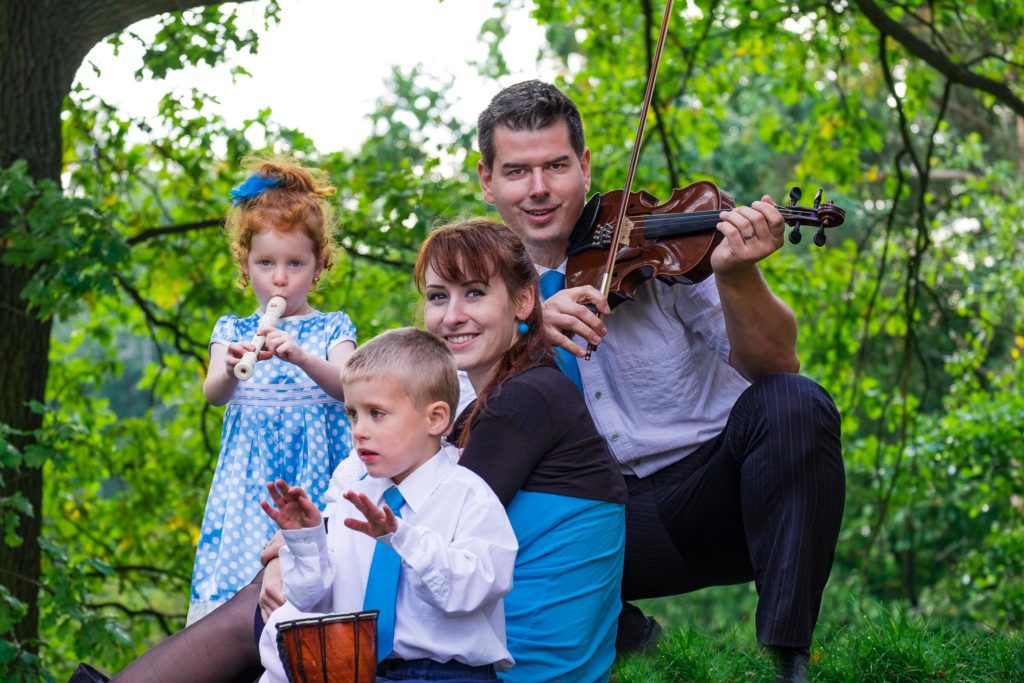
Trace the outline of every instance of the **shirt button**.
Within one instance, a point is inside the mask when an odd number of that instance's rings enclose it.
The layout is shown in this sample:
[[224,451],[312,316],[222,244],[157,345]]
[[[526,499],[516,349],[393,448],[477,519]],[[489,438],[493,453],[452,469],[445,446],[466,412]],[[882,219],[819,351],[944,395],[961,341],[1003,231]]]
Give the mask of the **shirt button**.
[[596,391],[594,395],[596,399],[598,399],[602,398],[602,394],[603,395],[601,391]]
[[611,436],[611,439],[614,441],[618,440],[620,434],[616,433]]

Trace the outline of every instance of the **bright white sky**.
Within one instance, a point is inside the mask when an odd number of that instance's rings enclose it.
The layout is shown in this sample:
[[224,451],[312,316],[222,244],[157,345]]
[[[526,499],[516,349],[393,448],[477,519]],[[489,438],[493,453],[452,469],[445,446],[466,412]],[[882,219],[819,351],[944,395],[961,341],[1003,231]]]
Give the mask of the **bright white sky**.
[[[493,83],[480,78],[469,62],[483,62],[487,48],[477,38],[482,21],[497,14],[488,0],[371,0],[367,2],[338,0],[282,0],[281,22],[263,34],[261,18],[262,3],[243,4],[239,10],[262,32],[259,53],[239,56],[237,61],[253,75],[233,83],[227,69],[194,68],[163,81],[136,82],[132,74],[141,65],[141,49],[123,49],[117,58],[109,46],[100,45],[89,54],[77,77],[83,85],[126,113],[141,117],[155,114],[158,100],[170,88],[184,93],[193,87],[220,97],[220,114],[235,125],[269,105],[278,124],[300,129],[314,140],[320,152],[356,149],[371,128],[365,117],[381,94],[392,65],[412,66],[420,63],[424,74],[441,78],[457,76],[450,98],[453,114],[471,123],[497,90]],[[512,75],[502,80],[502,86],[530,78],[552,79],[553,74],[536,65],[536,56],[544,34],[525,9],[512,15],[504,52]],[[142,22],[131,29],[147,38],[154,33],[153,22]],[[102,75],[97,78],[89,62],[99,67]]]

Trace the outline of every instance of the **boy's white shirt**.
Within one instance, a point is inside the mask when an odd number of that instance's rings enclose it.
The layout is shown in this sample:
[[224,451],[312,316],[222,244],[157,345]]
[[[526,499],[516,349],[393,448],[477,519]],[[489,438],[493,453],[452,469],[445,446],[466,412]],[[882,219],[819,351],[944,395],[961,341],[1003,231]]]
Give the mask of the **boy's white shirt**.
[[[503,596],[511,589],[517,542],[502,505],[488,485],[474,473],[457,465],[459,450],[447,445],[409,476],[398,487],[406,501],[396,532],[376,540],[343,526],[346,517],[363,518],[356,508],[340,496],[328,503],[326,513],[333,519],[326,534],[323,526],[284,532],[286,543],[280,554],[286,604],[272,614],[260,639],[260,653],[267,672],[261,680],[286,682],[276,643],[276,623],[314,614],[360,612],[375,543],[388,543],[403,559],[398,595],[394,641],[395,656],[404,659],[428,658],[443,662],[452,659],[471,665],[493,664],[501,671],[514,664],[505,644]],[[383,492],[395,484],[389,479],[362,478],[345,484],[342,489],[366,493],[378,506],[383,504]]]

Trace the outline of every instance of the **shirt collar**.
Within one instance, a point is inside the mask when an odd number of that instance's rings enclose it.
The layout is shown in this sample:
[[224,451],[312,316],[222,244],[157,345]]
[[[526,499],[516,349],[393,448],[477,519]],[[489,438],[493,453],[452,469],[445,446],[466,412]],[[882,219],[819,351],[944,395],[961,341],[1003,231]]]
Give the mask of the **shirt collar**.
[[[447,476],[450,471],[457,464],[459,452],[457,448],[447,444],[442,446],[438,452],[397,485],[405,501],[405,507],[414,513],[419,509]],[[379,506],[383,500],[383,495],[386,490],[396,484],[389,478],[374,480],[377,484],[376,494]]]
[[556,270],[564,275],[566,271],[567,267],[567,259],[565,259],[555,268],[550,268],[535,264],[535,268],[539,276],[543,276],[547,272],[550,270]]

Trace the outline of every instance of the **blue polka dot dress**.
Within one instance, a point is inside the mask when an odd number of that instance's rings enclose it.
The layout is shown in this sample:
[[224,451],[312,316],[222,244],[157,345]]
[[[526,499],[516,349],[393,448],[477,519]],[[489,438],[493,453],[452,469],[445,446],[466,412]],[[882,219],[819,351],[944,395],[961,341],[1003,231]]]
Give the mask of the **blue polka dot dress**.
[[[259,552],[278,527],[262,510],[259,502],[268,498],[265,483],[281,478],[306,490],[315,504],[323,507],[321,499],[328,486],[331,474],[353,447],[344,404],[330,397],[297,366],[275,357],[255,364],[252,380],[240,382],[225,410],[219,458],[204,513],[193,572],[188,623],[198,620],[249,583],[261,567]],[[345,312],[316,313],[284,318],[276,326],[292,335],[307,353],[315,353],[326,359],[331,348],[344,341],[355,342],[356,328]],[[212,333],[211,343],[250,342],[259,326],[259,313],[242,319],[232,315],[221,317]]]

